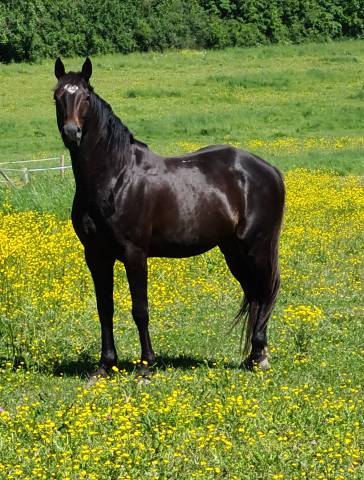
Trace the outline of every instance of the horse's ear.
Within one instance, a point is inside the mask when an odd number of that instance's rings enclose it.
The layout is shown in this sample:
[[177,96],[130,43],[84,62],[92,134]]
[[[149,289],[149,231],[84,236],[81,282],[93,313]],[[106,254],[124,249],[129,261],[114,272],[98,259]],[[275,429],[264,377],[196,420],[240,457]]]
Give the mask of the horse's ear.
[[59,56],[56,60],[55,65],[55,75],[57,79],[60,79],[65,73],[65,68],[63,63]]
[[89,57],[87,57],[82,67],[82,71],[81,72],[86,81],[90,81],[89,80],[92,74],[92,65],[91,61]]

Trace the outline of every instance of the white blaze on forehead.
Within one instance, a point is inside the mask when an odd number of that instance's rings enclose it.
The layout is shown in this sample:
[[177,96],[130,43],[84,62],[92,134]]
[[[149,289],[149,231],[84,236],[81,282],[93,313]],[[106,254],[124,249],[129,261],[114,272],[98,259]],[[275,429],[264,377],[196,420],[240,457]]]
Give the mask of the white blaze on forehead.
[[77,85],[67,84],[64,86],[64,91],[65,89],[68,93],[73,94],[80,88]]

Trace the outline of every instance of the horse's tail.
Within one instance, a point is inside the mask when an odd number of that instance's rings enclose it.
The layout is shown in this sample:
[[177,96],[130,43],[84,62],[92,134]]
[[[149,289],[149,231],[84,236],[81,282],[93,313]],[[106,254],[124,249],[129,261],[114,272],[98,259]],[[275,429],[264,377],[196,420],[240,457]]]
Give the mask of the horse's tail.
[[253,330],[253,326],[257,322],[249,321],[250,313],[250,303],[246,295],[244,295],[241,307],[235,317],[233,326],[237,328],[240,323],[242,325],[240,339],[240,345],[241,357],[246,356],[249,349],[250,341]]

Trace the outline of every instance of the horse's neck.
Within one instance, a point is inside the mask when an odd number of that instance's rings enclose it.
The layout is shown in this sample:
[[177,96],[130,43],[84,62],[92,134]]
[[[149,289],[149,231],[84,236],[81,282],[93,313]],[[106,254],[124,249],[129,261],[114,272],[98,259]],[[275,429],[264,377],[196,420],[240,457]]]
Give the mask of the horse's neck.
[[89,197],[97,197],[99,193],[112,188],[118,180],[120,176],[127,168],[128,162],[131,155],[130,149],[125,151],[116,152],[110,150],[106,139],[98,138],[90,131],[85,140],[77,151],[71,152],[72,165],[74,174],[77,192],[86,192]]

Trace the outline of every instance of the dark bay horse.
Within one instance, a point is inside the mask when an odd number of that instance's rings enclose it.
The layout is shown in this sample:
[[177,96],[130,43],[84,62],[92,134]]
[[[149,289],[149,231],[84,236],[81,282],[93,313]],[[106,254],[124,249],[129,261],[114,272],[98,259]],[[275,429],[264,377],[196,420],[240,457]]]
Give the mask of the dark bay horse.
[[99,369],[94,373],[104,375],[118,361],[113,336],[113,269],[116,259],[124,262],[132,299],[132,314],[139,332],[141,347],[141,360],[153,366],[155,358],[148,329],[147,258],[155,256],[180,258],[200,254],[217,246],[221,249],[231,273],[239,282],[245,294],[243,303],[237,317],[246,325],[244,366],[251,368],[255,363],[263,368],[268,367],[267,350],[267,323],[279,289],[278,243],[284,205],[284,186],[281,175],[277,169],[253,154],[225,145],[209,146],[180,157],[162,157],[153,152],[143,143],[137,140],[113,112],[110,106],[94,92],[89,82],[92,72],[92,62],[87,58],[80,73],[66,72],[60,58],[55,61],[55,74],[58,80],[54,93],[58,127],[65,145],[70,151],[76,187],[72,211],[73,226],[84,247],[86,261],[93,278],[101,327],[102,348]]

